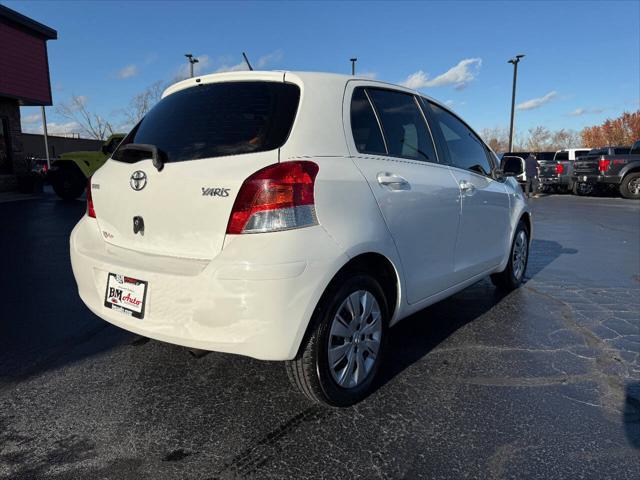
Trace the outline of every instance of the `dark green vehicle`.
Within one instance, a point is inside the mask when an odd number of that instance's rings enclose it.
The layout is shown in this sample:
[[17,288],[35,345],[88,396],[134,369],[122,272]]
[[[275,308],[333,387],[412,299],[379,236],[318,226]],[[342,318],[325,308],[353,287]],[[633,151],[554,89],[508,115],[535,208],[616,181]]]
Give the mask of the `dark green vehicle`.
[[56,194],[64,200],[72,200],[82,195],[87,184],[87,180],[97,169],[101,167],[114,151],[125,136],[125,134],[112,134],[103,144],[101,151],[85,151],[69,152],[61,155],[59,159],[55,160],[49,172],[49,179]]

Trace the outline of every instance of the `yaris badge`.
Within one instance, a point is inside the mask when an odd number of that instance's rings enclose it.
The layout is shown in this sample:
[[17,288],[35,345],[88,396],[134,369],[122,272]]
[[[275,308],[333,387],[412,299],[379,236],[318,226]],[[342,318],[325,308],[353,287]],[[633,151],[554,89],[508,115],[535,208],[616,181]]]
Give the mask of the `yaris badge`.
[[130,184],[131,188],[137,191],[142,190],[146,186],[147,182],[147,178],[146,174],[142,171],[135,171],[130,178]]

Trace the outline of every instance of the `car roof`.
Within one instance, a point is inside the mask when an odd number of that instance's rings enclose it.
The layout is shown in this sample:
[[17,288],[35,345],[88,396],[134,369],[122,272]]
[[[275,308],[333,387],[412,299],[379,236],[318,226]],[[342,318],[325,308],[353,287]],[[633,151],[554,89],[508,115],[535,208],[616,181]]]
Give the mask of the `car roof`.
[[370,85],[399,90],[426,98],[436,104],[448,110],[452,109],[438,100],[416,90],[400,85],[364,76],[340,74],[323,72],[299,71],[265,71],[253,70],[251,71],[241,71],[214,73],[186,79],[169,86],[162,94],[162,98],[175,92],[198,85],[203,84],[233,81],[247,81],[251,80],[260,81],[283,81],[296,78],[307,84],[326,82],[345,85],[351,81],[365,82]]
[[[237,71],[211,74],[186,79],[168,87],[163,94],[163,98],[176,92],[201,85],[226,82],[259,81],[285,82],[297,85],[301,90],[298,112],[288,139],[281,149],[281,156],[285,159],[313,156],[340,156],[349,154],[343,122],[336,122],[335,119],[343,117],[344,96],[350,82],[358,82],[357,86],[389,88],[424,97],[445,110],[452,111],[440,102],[409,88],[365,77],[318,72],[278,71]],[[321,129],[316,128],[318,124],[324,125]],[[308,92],[315,92],[310,96]]]

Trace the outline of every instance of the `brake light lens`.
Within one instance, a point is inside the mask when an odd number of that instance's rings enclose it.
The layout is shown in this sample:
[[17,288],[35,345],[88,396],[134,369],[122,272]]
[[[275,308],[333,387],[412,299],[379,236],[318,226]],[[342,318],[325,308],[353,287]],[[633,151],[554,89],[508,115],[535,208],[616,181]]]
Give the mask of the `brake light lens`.
[[227,227],[227,234],[259,233],[286,230],[310,226],[318,224],[315,210],[314,191],[315,179],[319,169],[318,165],[309,161],[295,161],[275,164],[262,169],[252,175],[244,181],[236,198],[234,204]]
[[91,176],[88,180],[86,190],[87,208],[86,212],[88,216],[92,218],[96,218],[96,214],[93,202],[91,188]]
[[611,163],[611,160],[609,159],[600,159],[598,164],[598,168],[600,172],[604,173],[609,167]]
[[557,164],[556,165],[556,174],[560,175],[564,173],[564,165],[563,165],[559,163]]

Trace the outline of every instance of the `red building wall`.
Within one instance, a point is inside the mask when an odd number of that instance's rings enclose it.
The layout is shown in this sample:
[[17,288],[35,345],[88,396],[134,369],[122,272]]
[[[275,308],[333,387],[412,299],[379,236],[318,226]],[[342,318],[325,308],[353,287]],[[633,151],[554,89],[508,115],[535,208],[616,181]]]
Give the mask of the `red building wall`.
[[25,105],[52,105],[46,43],[45,39],[37,35],[30,33],[18,26],[5,21],[0,18],[0,96],[11,97],[21,99]]

